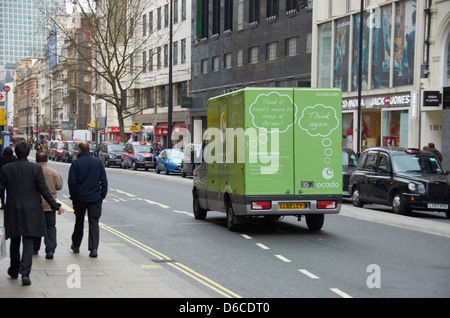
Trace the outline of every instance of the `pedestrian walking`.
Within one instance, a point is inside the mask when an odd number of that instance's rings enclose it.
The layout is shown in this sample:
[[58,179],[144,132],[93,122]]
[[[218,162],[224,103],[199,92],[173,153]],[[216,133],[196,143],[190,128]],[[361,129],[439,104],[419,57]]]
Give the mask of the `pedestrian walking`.
[[89,229],[88,248],[90,252],[89,257],[97,257],[99,241],[99,220],[101,216],[102,208],[102,201],[106,198],[108,182],[105,169],[100,159],[92,155],[90,152],[89,142],[84,141],[79,144],[79,153],[77,159],[72,162],[69,172],[68,181],[69,191],[73,206],[75,217],[75,224],[72,236],[72,243],[71,248],[74,253],[79,253],[79,249],[83,237],[84,219],[87,210],[88,217]]
[[[53,198],[46,184],[44,175],[41,167],[34,163],[29,162],[27,158],[30,152],[30,144],[23,142],[18,142],[15,147],[16,161],[5,165],[0,170],[0,190],[6,189],[6,200],[4,214],[4,224],[6,231],[6,238],[11,239],[10,248],[10,266],[7,271],[9,276],[14,279],[18,278],[19,272],[22,276],[22,285],[30,285],[31,281],[29,277],[31,272],[34,239],[45,235],[45,222],[41,195],[50,205],[52,210],[58,210],[60,214],[64,211],[60,204]],[[22,255],[20,255],[20,248],[22,240]]]
[[[5,164],[12,162],[16,160],[16,158],[13,153],[13,149],[10,147],[6,147],[3,151],[3,153],[1,157],[0,158],[0,168]],[[0,194],[1,205],[0,209],[4,209],[5,197],[5,191],[1,189]]]
[[435,148],[435,144],[430,142],[429,144],[428,142],[428,145],[430,148],[429,152],[430,151],[435,154],[436,157],[442,162],[443,157],[442,156],[441,152],[437,149]]
[[[52,210],[50,205],[45,201],[43,201],[44,217],[45,215],[46,232],[44,238],[45,249],[46,255],[46,259],[53,259],[53,258],[57,244],[56,213],[56,212]],[[52,195],[56,201],[57,192],[63,188],[63,179],[57,171],[49,167],[47,153],[43,150],[36,152],[36,163],[42,167],[42,168],[46,183]],[[41,245],[41,237],[37,237],[34,242],[34,254],[37,255]]]

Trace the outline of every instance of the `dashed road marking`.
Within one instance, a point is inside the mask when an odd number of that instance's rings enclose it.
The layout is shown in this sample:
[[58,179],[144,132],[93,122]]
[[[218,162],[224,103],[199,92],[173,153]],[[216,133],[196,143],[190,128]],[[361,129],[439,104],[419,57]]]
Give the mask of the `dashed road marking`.
[[270,248],[261,243],[256,243],[256,245],[263,249],[267,249],[266,250],[270,249]]
[[285,257],[281,255],[275,255],[276,257],[285,262],[292,262],[290,260]]
[[313,274],[307,270],[305,269],[299,269],[299,273],[300,272],[309,277],[313,279],[319,279],[319,277]]
[[337,288],[330,288],[330,290],[342,297],[345,298],[353,298],[353,297],[344,292]]

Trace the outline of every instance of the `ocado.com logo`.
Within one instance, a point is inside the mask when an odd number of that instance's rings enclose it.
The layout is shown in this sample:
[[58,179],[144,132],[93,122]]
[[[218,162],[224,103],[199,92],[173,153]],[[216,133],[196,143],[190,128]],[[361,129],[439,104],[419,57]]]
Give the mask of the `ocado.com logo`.
[[322,174],[323,178],[327,180],[331,179],[334,175],[334,172],[332,168],[328,167],[327,167],[323,169]]

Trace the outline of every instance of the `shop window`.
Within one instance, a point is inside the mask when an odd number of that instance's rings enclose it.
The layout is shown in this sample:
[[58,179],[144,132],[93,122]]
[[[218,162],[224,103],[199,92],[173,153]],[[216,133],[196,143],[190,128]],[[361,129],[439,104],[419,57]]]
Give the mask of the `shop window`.
[[416,0],[407,0],[409,1],[395,3],[396,19],[394,45],[395,43],[394,70],[394,86],[409,85],[413,84],[414,70],[414,62],[415,58],[414,54],[415,48],[415,42],[416,6]]
[[330,87],[331,81],[330,71],[331,55],[331,51],[332,27],[331,22],[330,22],[319,25],[318,54],[318,73],[317,75],[318,79],[317,83],[318,87]]
[[349,43],[350,23],[350,19],[351,18],[348,17],[337,20],[335,41],[334,46],[334,87],[339,88],[344,92],[348,91],[348,76],[349,54]]
[[374,11],[372,14],[374,21],[371,21],[375,27],[373,28],[372,53],[372,89],[389,87],[389,81],[391,69],[390,65],[391,45],[391,31],[392,23],[391,24],[392,17],[392,6],[388,5]]
[[382,125],[383,129],[382,134],[382,146],[401,147],[408,147],[408,110],[387,110],[383,112],[383,116]]

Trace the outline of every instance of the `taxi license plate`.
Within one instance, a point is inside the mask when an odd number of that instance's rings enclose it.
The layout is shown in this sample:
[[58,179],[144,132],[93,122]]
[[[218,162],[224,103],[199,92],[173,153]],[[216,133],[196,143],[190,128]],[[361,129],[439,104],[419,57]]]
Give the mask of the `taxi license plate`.
[[278,209],[281,210],[292,210],[301,209],[305,209],[305,203],[301,203],[297,202],[298,203],[278,203]]
[[433,208],[436,209],[448,209],[448,204],[440,204],[432,203],[428,203],[427,207],[431,209]]

